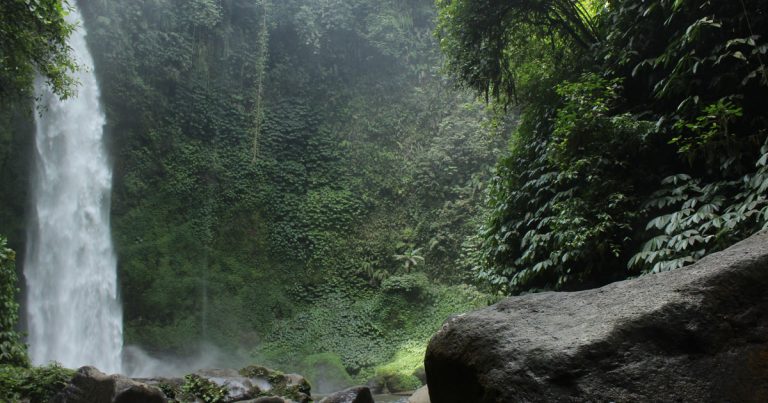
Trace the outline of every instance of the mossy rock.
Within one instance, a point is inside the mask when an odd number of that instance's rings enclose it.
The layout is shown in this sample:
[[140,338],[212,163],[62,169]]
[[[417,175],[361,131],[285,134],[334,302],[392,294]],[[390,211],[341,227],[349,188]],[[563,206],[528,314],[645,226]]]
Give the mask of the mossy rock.
[[312,381],[314,388],[317,393],[326,394],[345,389],[355,384],[353,380],[346,370],[340,357],[333,353],[321,353],[308,356],[300,363],[302,374]]
[[200,400],[207,403],[218,403],[226,401],[228,394],[226,386],[221,386],[197,374],[189,374],[184,377],[184,382],[181,386],[181,394],[177,395],[181,401],[195,401]]
[[241,375],[248,378],[260,378],[269,379],[270,376],[276,373],[283,374],[278,371],[275,371],[265,367],[253,365],[241,369],[237,372]]
[[416,376],[410,375],[406,375],[396,373],[386,377],[385,376],[387,389],[392,393],[398,393],[402,392],[413,391],[423,386],[422,382]]
[[310,397],[311,393],[311,386],[307,380],[302,376],[294,374],[285,374],[280,371],[274,370],[264,367],[255,365],[246,367],[238,371],[240,375],[248,378],[265,380],[270,384],[271,389],[259,392],[258,396],[262,397],[275,396],[287,398],[303,403],[311,401]]

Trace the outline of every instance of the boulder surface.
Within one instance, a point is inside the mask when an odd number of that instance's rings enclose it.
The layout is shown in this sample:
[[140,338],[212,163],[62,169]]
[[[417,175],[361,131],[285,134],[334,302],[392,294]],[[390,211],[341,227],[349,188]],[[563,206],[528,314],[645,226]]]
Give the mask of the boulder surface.
[[51,400],[55,403],[162,403],[166,402],[165,396],[161,390],[153,386],[138,382],[121,375],[107,375],[90,366],[79,368],[66,388]]
[[408,398],[407,403],[430,403],[429,393],[428,386],[423,386],[417,390]]
[[550,292],[512,297],[487,308],[449,318],[429,343],[425,360],[430,399],[434,403],[637,401],[703,402],[708,401],[768,402],[768,232],[761,232],[723,251],[709,256],[689,267],[611,284],[598,289],[576,292]]

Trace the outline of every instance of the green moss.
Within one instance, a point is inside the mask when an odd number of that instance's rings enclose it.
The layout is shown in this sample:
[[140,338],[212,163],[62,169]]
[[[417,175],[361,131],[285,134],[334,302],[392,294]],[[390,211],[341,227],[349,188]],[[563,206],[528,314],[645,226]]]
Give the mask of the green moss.
[[252,365],[239,370],[240,375],[250,378],[257,378],[259,377],[263,378],[267,378],[273,371],[265,367]]
[[423,361],[426,349],[426,342],[408,341],[401,346],[395,354],[391,362],[376,368],[376,375],[384,380],[386,387],[392,392],[398,392],[418,389],[423,383],[414,374],[417,370],[423,366]]
[[393,374],[392,376],[387,377],[386,385],[388,390],[393,393],[397,393],[409,391],[413,391],[423,386],[422,382],[416,377],[412,375]]
[[299,372],[307,378],[314,386],[315,391],[321,393],[328,393],[344,389],[353,385],[354,381],[346,371],[340,357],[336,354],[328,352],[325,353],[314,354],[307,357],[301,361]]

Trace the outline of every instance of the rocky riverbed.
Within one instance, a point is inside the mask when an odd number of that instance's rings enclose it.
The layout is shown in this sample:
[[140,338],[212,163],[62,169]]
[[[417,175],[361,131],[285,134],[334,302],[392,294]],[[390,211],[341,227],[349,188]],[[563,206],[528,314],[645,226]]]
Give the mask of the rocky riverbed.
[[[311,387],[305,378],[297,374],[287,374],[261,366],[249,366],[239,370],[229,369],[211,369],[201,370],[180,378],[129,378],[120,374],[110,375],[105,374],[93,367],[83,367],[79,369],[66,387],[51,400],[56,403],[167,403],[171,402],[264,403],[308,403],[312,401],[323,403],[411,403],[410,396],[406,393],[395,395],[373,395],[367,386],[354,387],[325,396],[311,396]],[[421,399],[412,403],[429,403]]]

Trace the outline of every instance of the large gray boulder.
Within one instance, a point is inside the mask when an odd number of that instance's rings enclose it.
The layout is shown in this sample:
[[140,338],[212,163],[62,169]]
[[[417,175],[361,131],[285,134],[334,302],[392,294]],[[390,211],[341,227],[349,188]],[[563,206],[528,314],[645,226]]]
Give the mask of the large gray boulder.
[[55,403],[166,403],[166,398],[162,391],[157,388],[128,378],[120,375],[107,375],[90,366],[79,368],[66,388],[51,400]]
[[426,352],[425,363],[431,403],[505,402],[625,402],[629,401],[710,402],[768,402],[768,233],[762,232],[722,252],[714,254],[689,267],[612,284],[598,289],[567,293],[550,292],[509,298],[488,308],[450,318],[432,339]]

